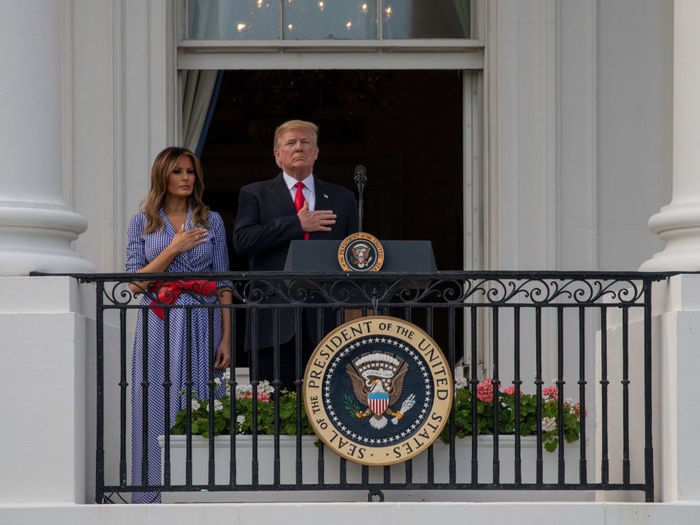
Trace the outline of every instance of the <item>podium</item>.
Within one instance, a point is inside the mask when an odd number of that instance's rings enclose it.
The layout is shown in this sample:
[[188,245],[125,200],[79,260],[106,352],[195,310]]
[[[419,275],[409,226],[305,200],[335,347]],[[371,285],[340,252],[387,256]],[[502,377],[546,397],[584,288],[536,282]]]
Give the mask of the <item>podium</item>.
[[[295,273],[315,273],[342,274],[346,273],[340,268],[337,257],[338,248],[342,240],[293,240],[290,244],[284,270]],[[382,242],[384,253],[384,265],[377,274],[386,273],[433,273],[437,270],[431,241],[419,240],[388,240]]]
[[[341,240],[293,240],[290,244],[284,268],[285,272],[300,274],[324,274],[331,278],[347,274],[339,266],[337,254]],[[431,242],[422,240],[412,241],[390,240],[382,242],[384,253],[384,264],[380,271],[372,273],[379,276],[383,273],[430,274],[437,271]],[[273,346],[272,333],[272,311],[263,309],[258,314],[258,341],[261,348]],[[293,314],[290,309],[282,309],[279,313],[279,332],[280,344],[289,341],[295,334]],[[305,330],[313,342],[317,344],[316,338],[317,330],[315,316],[305,316]],[[321,332],[325,334],[335,327],[335,320],[326,315]],[[246,336],[246,347],[250,348],[250,339]],[[296,283],[303,285],[303,280]],[[342,289],[337,286],[336,291]],[[359,274],[363,272],[351,272]]]
[[[365,272],[346,272],[341,269],[338,260],[338,249],[342,240],[294,240],[290,244],[284,270],[291,273],[303,273],[324,274],[330,277],[347,274],[360,274]],[[384,254],[384,262],[382,268],[376,272],[372,272],[373,275],[381,275],[382,273],[429,274],[436,272],[436,265],[431,241],[419,240],[390,240],[382,242]],[[327,319],[326,326],[322,328],[322,332],[326,333],[334,328],[336,324]],[[345,289],[351,297],[353,293],[352,288],[349,284]],[[289,324],[285,323],[285,331],[291,328]],[[317,330],[314,324],[312,329],[314,334]],[[337,292],[343,289],[342,286],[336,288]]]

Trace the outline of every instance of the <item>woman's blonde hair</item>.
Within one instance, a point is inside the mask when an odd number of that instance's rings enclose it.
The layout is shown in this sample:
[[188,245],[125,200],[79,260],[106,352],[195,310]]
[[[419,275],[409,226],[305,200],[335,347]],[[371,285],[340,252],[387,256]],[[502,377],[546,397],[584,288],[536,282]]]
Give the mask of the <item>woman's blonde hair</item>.
[[183,156],[190,157],[195,173],[195,180],[192,193],[187,200],[187,207],[192,210],[191,216],[190,227],[195,226],[208,228],[208,220],[209,208],[203,203],[202,198],[204,187],[203,175],[201,165],[197,157],[188,149],[177,147],[167,147],[156,156],[151,170],[150,189],[142,204],[142,210],[148,220],[144,233],[150,233],[157,230],[163,230],[164,222],[159,213],[165,202],[168,185],[168,176],[175,168],[178,159]]

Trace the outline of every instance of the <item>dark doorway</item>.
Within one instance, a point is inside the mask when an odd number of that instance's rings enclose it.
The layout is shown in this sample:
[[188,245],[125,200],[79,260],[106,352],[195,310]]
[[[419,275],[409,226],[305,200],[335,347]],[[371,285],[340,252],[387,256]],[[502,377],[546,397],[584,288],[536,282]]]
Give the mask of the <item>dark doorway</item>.
[[[355,164],[364,164],[368,169],[364,229],[380,239],[427,239],[432,241],[439,270],[462,269],[462,82],[460,72],[449,71],[227,71],[224,76],[221,92],[202,154],[207,190],[204,198],[212,208],[222,213],[228,229],[232,227],[236,211],[239,188],[248,183],[273,177],[279,172],[272,155],[272,138],[275,127],[286,120],[296,118],[313,121],[320,126],[320,155],[313,173],[318,177],[353,189],[352,175]],[[232,270],[244,269],[245,261],[233,257]]]
[[[204,167],[206,186],[205,201],[223,216],[230,236],[236,212],[239,187],[249,183],[270,178],[280,172],[273,159],[272,140],[275,127],[289,119],[311,120],[320,126],[319,155],[314,171],[316,177],[353,189],[353,169],[358,163],[367,166],[368,182],[365,194],[364,230],[383,240],[431,240],[439,270],[458,270],[463,268],[462,151],[462,72],[433,70],[415,71],[226,71],[221,90],[201,158]],[[439,344],[447,349],[446,319],[435,318],[435,334]],[[231,252],[231,270],[244,270],[246,262]]]

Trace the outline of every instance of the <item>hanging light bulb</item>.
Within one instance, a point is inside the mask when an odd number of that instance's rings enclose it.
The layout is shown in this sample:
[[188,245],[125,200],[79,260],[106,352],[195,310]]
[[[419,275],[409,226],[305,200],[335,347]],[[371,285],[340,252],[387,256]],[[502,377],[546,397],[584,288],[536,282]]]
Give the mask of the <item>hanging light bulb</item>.
[[294,26],[292,26],[294,25],[290,23],[287,27],[289,31],[292,31]]
[[319,0],[321,1],[318,1],[318,6],[321,12],[322,11],[323,11],[325,7],[325,2],[323,0]]
[[241,32],[245,30],[247,26],[247,24],[245,23],[238,23],[236,27],[238,32]]
[[352,23],[351,21],[347,21],[345,25],[347,30],[350,30],[352,27]]
[[367,3],[363,3],[361,7],[362,12],[366,14],[368,11],[368,5]]
[[257,8],[262,8],[263,6],[263,1],[265,0],[257,0]]
[[385,12],[387,19],[391,17],[393,11],[391,6],[387,6],[385,9]]

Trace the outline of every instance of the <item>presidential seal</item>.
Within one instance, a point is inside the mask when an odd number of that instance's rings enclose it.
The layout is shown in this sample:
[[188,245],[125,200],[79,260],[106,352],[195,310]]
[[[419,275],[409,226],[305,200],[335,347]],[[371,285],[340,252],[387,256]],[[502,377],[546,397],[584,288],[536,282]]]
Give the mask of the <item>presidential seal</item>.
[[425,451],[441,432],[448,419],[452,403],[454,388],[449,364],[435,341],[416,325],[397,318],[385,316],[367,316],[345,323],[326,335],[313,352],[306,369],[303,386],[303,394],[307,415],[317,435],[326,445],[343,458],[364,465],[388,465],[406,461]]
[[358,232],[347,237],[340,243],[337,254],[339,264],[344,271],[370,272],[376,272],[380,270],[384,262],[384,250],[379,240],[371,234],[363,232]]

